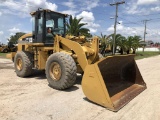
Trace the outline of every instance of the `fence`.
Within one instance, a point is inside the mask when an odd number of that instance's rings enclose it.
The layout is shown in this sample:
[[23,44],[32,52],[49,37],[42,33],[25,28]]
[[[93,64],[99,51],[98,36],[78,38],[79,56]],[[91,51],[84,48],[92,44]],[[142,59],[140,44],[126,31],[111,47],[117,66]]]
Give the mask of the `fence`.
[[[144,51],[154,51],[152,52],[160,51],[160,47],[153,47],[151,48],[144,48]],[[143,51],[143,48],[138,48],[137,51]]]

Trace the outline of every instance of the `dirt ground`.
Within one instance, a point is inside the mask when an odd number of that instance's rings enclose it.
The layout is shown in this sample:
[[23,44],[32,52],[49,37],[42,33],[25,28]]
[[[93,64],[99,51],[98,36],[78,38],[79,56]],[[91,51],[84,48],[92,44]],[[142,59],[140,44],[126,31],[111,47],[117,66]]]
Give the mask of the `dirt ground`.
[[49,87],[44,72],[36,72],[35,75],[28,78],[21,78],[17,77],[14,70],[13,64],[9,59],[0,58],[0,120],[160,120],[160,55],[155,57],[142,59],[136,61],[143,77],[147,85],[147,89],[130,102],[124,107],[117,112],[113,112],[106,109],[102,107],[92,103],[86,100],[84,95],[80,84],[82,79],[81,75],[77,76],[78,81],[73,87],[69,89],[64,91],[60,91],[53,89]]

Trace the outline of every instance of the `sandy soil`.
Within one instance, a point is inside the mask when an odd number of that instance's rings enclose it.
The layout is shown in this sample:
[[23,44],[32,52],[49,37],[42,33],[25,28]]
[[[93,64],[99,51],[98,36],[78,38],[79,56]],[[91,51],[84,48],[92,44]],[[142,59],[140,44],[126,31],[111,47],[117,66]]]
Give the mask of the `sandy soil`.
[[102,107],[87,101],[86,100],[81,88],[81,76],[77,77],[78,81],[73,87],[64,91],[60,91],[50,88],[46,79],[44,72],[36,72],[35,75],[27,78],[21,78],[17,77],[13,67],[13,63],[8,59],[0,58],[0,120],[94,120],[139,120],[160,120],[160,55],[155,57],[142,59],[137,61],[138,66],[144,79],[146,83],[148,88],[134,99],[130,102],[127,105],[117,112],[113,112],[106,109]]

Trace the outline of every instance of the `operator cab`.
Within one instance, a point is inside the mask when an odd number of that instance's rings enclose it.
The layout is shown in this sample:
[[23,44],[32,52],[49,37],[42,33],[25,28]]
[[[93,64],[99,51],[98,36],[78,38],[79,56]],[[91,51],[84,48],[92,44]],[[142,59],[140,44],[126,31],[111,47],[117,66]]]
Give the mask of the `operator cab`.
[[65,19],[67,16],[67,14],[64,14],[56,12],[46,9],[44,10],[38,9],[38,11],[31,13],[32,17],[32,23],[33,29],[32,27],[33,32],[32,30],[33,38],[33,43],[44,43],[46,45],[53,45],[54,41],[54,36],[57,34],[63,37],[65,37],[65,30],[66,32],[65,22],[66,20]]

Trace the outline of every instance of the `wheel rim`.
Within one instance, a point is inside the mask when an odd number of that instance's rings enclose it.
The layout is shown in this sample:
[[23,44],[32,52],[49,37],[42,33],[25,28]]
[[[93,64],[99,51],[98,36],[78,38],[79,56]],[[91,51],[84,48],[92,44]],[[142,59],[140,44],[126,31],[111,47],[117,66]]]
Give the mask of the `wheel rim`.
[[23,63],[21,58],[18,58],[16,62],[16,66],[19,71],[21,71],[23,66]]
[[53,62],[50,67],[50,71],[49,69],[50,73],[50,75],[52,79],[52,80],[56,81],[60,80],[61,76],[61,69],[60,65],[56,62]]

